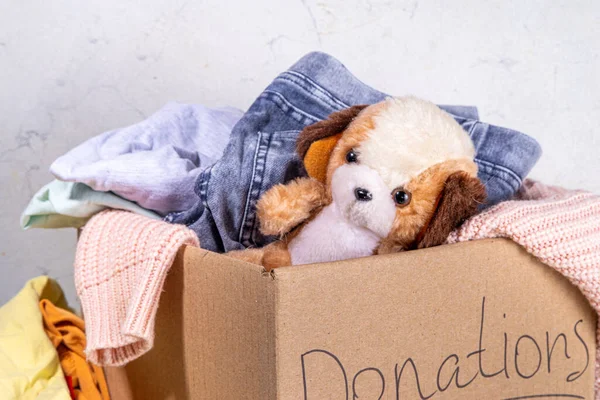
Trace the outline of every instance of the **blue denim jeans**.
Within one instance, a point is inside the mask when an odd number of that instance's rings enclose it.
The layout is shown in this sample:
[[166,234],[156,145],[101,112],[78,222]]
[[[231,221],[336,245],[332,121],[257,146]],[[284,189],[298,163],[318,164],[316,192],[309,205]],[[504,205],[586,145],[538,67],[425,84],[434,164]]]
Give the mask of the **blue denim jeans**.
[[[199,198],[195,206],[186,211],[167,215],[166,221],[188,225],[197,233],[202,247],[212,251],[221,252],[265,245],[274,239],[260,234],[255,207],[258,198],[273,185],[306,175],[303,165],[295,151],[296,138],[304,127],[326,118],[329,114],[356,104],[371,104],[383,100],[387,95],[364,84],[355,77],[337,60],[326,54],[315,52],[305,56],[288,70],[277,77],[260,95],[233,129],[230,140],[221,159],[200,174],[196,182],[195,191]],[[535,140],[521,133],[479,122],[476,107],[439,106],[454,117],[459,124],[469,133],[475,145],[480,178],[487,188],[489,205],[513,196],[541,154],[540,148]]]

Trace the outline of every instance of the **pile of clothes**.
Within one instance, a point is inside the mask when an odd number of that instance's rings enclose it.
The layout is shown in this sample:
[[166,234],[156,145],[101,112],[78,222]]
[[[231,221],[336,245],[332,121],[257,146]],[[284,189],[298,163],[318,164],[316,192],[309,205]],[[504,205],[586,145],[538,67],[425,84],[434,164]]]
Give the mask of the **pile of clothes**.
[[[161,288],[175,254],[182,245],[191,245],[222,253],[252,247],[261,247],[277,239],[260,233],[256,213],[256,204],[261,195],[274,185],[307,175],[296,150],[296,140],[302,129],[352,105],[377,103],[389,96],[364,84],[350,73],[339,61],[324,53],[310,53],[273,80],[246,112],[231,108],[213,109],[198,105],[170,103],[141,123],[101,134],[83,143],[55,161],[50,170],[56,178],[37,193],[24,211],[21,222],[23,228],[84,227],[78,245],[75,266],[75,281],[88,327],[86,356],[98,365],[122,365],[140,356],[152,347],[155,315]],[[476,107],[439,105],[467,131],[475,146],[479,178],[485,185],[488,199],[481,212],[448,237],[448,243],[488,237],[510,237],[580,287],[595,308],[600,312],[600,197],[588,193],[548,187],[525,179],[541,155],[541,148],[534,139],[522,133],[480,121]]]
[[57,283],[45,276],[40,276],[29,281],[16,296],[0,308],[0,393],[3,399],[28,399],[57,400],[61,399],[110,400],[109,394],[103,370],[87,361],[85,355],[86,339],[84,321],[68,307],[61,289]]
[[[324,53],[310,53],[277,77],[259,96],[245,113],[232,108],[211,109],[204,106],[172,103],[168,104],[146,120],[132,126],[106,132],[83,143],[56,160],[49,169],[57,179],[44,187],[35,195],[22,217],[22,227],[81,227],[93,215],[106,208],[120,209],[190,227],[198,236],[203,248],[217,252],[223,252],[263,246],[274,239],[261,234],[256,220],[255,207],[258,198],[273,185],[307,175],[296,151],[296,138],[304,127],[324,119],[332,113],[357,104],[374,104],[389,96],[366,85],[353,76],[339,61]],[[441,105],[442,109],[449,113],[469,134],[475,145],[479,177],[487,188],[488,206],[512,198],[541,155],[540,146],[533,138],[513,130],[480,122],[476,107]]]

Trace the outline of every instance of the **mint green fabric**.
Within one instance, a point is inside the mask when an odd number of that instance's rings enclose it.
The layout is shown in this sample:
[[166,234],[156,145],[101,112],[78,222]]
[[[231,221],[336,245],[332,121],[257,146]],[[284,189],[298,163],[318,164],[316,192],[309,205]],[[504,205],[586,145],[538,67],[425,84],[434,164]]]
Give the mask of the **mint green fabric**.
[[70,227],[77,228],[81,227],[95,214],[107,208],[126,210],[155,219],[162,219],[159,215],[136,204],[122,198],[111,192],[104,192],[96,191],[83,183],[67,182],[54,180],[39,190],[33,197],[21,216],[21,225],[22,229],[37,228],[59,228]]

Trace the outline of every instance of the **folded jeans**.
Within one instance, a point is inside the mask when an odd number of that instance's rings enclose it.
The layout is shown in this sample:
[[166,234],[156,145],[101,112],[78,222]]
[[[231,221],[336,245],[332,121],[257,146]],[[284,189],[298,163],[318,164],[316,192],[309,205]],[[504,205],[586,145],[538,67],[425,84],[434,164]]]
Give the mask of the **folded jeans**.
[[[295,142],[300,131],[306,126],[326,118],[329,114],[356,104],[373,104],[389,96],[364,84],[350,73],[338,60],[324,53],[314,52],[303,57],[287,71],[279,75],[260,95],[234,127],[222,158],[211,167],[201,172],[194,186],[199,200],[189,210],[168,214],[165,221],[184,224],[197,232],[202,247],[212,251],[223,252],[251,247],[260,247],[276,239],[260,234],[255,206],[259,196],[274,185],[307,175],[295,151]],[[480,122],[476,108],[459,106],[439,106],[451,115],[469,134],[475,145],[479,176],[487,188],[489,206],[513,196],[541,154],[541,149],[535,140],[519,132]]]

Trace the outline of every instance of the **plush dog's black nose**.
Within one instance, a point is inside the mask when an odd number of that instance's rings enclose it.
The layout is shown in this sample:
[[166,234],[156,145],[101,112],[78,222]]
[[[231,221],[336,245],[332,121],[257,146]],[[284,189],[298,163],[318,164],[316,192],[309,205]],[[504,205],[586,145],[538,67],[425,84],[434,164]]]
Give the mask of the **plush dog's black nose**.
[[358,201],[368,201],[372,200],[373,196],[372,195],[368,190],[361,188],[356,188],[354,192],[355,196]]

